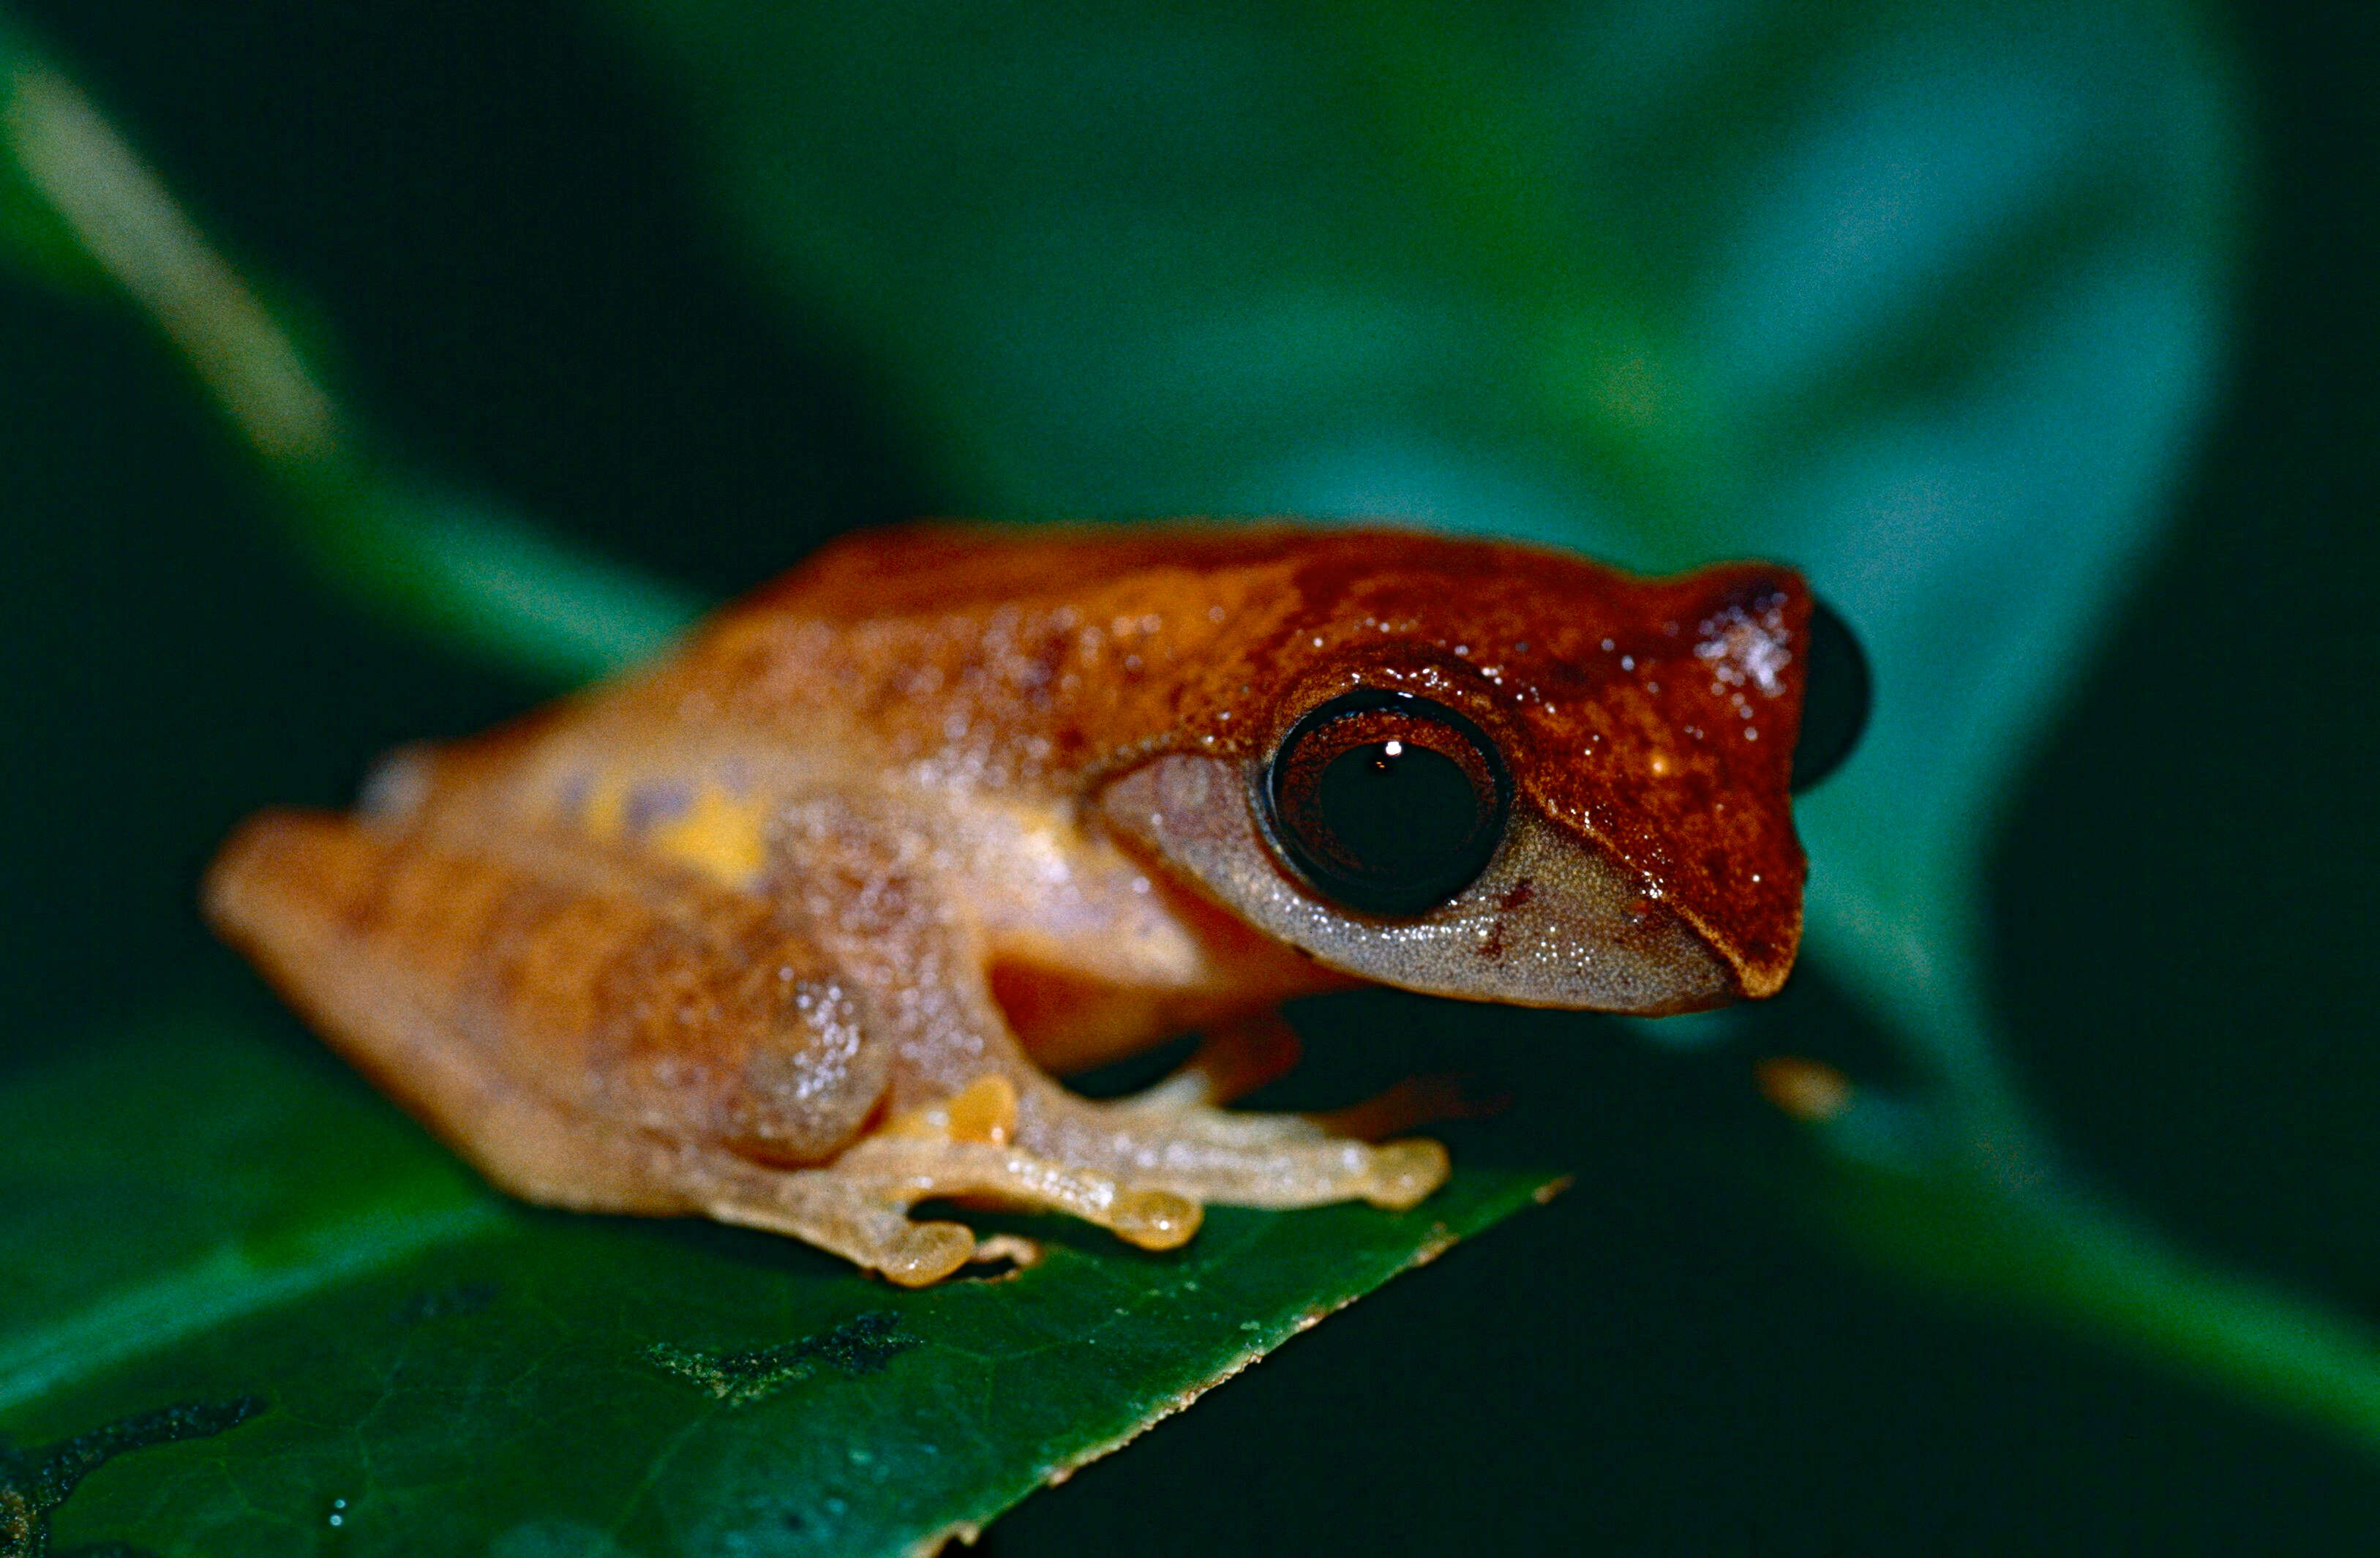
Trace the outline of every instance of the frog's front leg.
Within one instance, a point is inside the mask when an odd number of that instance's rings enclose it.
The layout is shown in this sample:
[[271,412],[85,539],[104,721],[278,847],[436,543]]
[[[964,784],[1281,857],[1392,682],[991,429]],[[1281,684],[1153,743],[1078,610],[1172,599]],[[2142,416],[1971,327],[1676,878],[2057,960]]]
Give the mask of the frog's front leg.
[[1133,1100],[1099,1103],[1079,1098],[1046,1079],[1026,1091],[1018,1138],[1033,1150],[1065,1162],[1094,1164],[1135,1183],[1167,1188],[1200,1201],[1290,1210],[1356,1199],[1396,1211],[1415,1205],[1443,1184],[1451,1168],[1445,1149],[1434,1140],[1413,1138],[1377,1143],[1334,1135],[1310,1116],[1232,1113],[1203,1104],[1144,1106]]
[[[1215,1108],[1210,1100],[1269,1080],[1296,1057],[1276,1029],[1258,1023],[1229,1030],[1174,1091],[1144,1101],[1093,1102],[1070,1092],[1035,1065],[1017,1042],[993,997],[966,911],[937,892],[934,839],[829,798],[794,811],[780,840],[779,881],[805,907],[814,932],[840,968],[870,992],[895,1025],[893,1094],[897,1108],[914,1111],[999,1077],[1014,1089],[1017,1102],[1013,1144],[1033,1158],[1138,1190],[1166,1190],[1193,1201],[1286,1209],[1360,1199],[1389,1208],[1409,1208],[1443,1183],[1449,1168],[1443,1147],[1426,1139],[1372,1143],[1336,1137],[1304,1117],[1238,1114]],[[843,1161],[856,1164],[882,1150],[871,1139]],[[913,1144],[903,1162],[915,1167],[931,1154]]]
[[1036,1102],[1048,1123],[1035,1135],[1042,1140],[1087,1131],[1109,1157],[1128,1156],[1136,1177],[1171,1186],[1202,1200],[1280,1207],[1306,1206],[1355,1198],[1400,1210],[1430,1194],[1447,1176],[1446,1155],[1435,1141],[1407,1141],[1369,1148],[1368,1141],[1469,1112],[1454,1085],[1441,1078],[1408,1080],[1353,1107],[1318,1114],[1234,1111],[1220,1107],[1288,1074],[1299,1060],[1301,1045],[1293,1027],[1276,1010],[1247,1015],[1209,1030],[1183,1067],[1136,1094],[1097,1104],[1053,1089]]

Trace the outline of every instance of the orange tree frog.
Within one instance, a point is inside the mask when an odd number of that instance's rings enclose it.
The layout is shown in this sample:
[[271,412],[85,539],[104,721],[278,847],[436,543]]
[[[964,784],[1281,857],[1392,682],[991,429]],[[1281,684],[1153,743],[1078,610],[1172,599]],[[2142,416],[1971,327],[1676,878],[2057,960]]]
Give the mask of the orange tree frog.
[[[210,917],[347,1056],[506,1190],[536,1201],[605,1211],[698,1215],[786,1233],[909,1285],[1021,1246],[908,1214],[925,1198],[978,1198],[1077,1215],[1151,1249],[1192,1237],[1207,1201],[1285,1209],[1354,1199],[1401,1209],[1426,1198],[1449,1170],[1435,1141],[1353,1139],[1307,1118],[1223,1110],[1295,1058],[1272,1012],[1283,999],[1362,980],[1472,999],[1654,1015],[1775,992],[1796,955],[1803,869],[1788,797],[1813,603],[1790,569],[1742,564],[1648,581],[1544,550],[1395,531],[1269,527],[1062,529],[916,526],[847,539],[710,621],[664,661],[472,740],[392,758],[354,815],[271,811],[246,823],[215,861],[204,891]],[[1092,1102],[1052,1078],[1196,1029],[1208,1037],[1184,1069],[1140,1096]]]

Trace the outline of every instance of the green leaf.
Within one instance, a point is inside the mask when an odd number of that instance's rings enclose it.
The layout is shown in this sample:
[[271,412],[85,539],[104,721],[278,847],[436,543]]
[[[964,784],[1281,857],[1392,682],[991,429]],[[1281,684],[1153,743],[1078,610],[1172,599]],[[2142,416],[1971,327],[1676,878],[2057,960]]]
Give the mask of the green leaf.
[[[744,1551],[897,1554],[944,1530],[973,1529],[1038,1486],[1113,1448],[1359,1294],[1548,1192],[1547,1175],[1469,1168],[1422,1208],[1401,1216],[1353,1206],[1284,1215],[1219,1209],[1184,1251],[1149,1256],[1075,1226],[1006,1220],[1050,1241],[1043,1263],[1008,1277],[904,1293],[790,1241],[695,1223],[642,1222],[542,1212],[497,1197],[357,1079],[297,1037],[185,1020],[122,1039],[13,1087],[0,1104],[0,1238],[12,1278],[0,1287],[0,1419],[21,1446],[101,1440],[113,1452],[157,1440],[154,1414],[189,1403],[262,1401],[208,1437],[152,1444],[95,1467],[51,1517],[59,1546],[107,1540],[173,1554],[310,1552],[335,1529],[348,1552],[609,1553]],[[0,1455],[0,1517],[12,1474],[41,1458]]]

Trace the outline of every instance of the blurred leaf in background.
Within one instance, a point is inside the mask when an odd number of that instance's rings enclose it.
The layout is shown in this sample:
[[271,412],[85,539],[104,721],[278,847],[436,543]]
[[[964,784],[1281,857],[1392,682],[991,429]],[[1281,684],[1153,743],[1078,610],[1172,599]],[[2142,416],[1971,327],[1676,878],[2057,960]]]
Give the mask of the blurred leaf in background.
[[2010,1129],[1975,1003],[1974,872],[1998,800],[2159,521],[2216,377],[2240,171],[2230,83],[2188,5],[1532,4],[1043,5],[954,15],[944,6],[790,6],[743,0],[610,0],[669,60],[769,279],[807,308],[824,303],[922,408],[969,507],[1002,514],[1383,516],[1548,541],[1656,570],[1735,554],[1792,558],[1859,628],[1884,691],[1861,760],[1805,806],[1815,948],[1899,1024],[1981,1128]]
[[793,11],[742,0],[610,0],[638,38],[659,42],[769,281],[871,344],[941,447],[968,505],[1003,514],[1290,513],[1392,517],[1556,542],[1649,569],[1745,554],[1794,559],[1859,629],[1881,689],[1864,751],[1798,812],[1812,856],[1809,948],[1888,1025],[1914,1108],[1867,1089],[1818,1120],[1840,1171],[1830,1212],[1897,1263],[2014,1297],[2380,1442],[2380,1357],[2360,1328],[2168,1252],[2074,1182],[2016,1089],[1984,977],[1984,858],[2017,773],[2070,689],[2166,514],[2220,373],[2243,160],[2229,72],[2195,7],[2175,5],[1537,5],[1037,6],[958,19],[929,5]]

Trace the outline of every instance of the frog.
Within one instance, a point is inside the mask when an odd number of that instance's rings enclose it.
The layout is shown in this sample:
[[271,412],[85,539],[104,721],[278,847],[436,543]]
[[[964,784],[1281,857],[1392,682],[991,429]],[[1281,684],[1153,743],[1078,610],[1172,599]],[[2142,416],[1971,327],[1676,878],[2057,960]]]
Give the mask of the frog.
[[[1415,1089],[1326,1115],[1231,1108],[1297,1062],[1284,1002],[1366,983],[1471,1001],[1659,1016],[1773,995],[1796,958],[1805,866],[1791,810],[1815,603],[1794,569],[1745,562],[1646,578],[1552,549],[1387,527],[1266,523],[1007,528],[941,521],[850,535],[701,624],[655,662],[471,738],[398,749],[370,775],[353,811],[269,809],[238,827],[206,873],[205,915],[337,1050],[504,1192],[554,1208],[712,1220],[790,1235],[904,1287],[937,1283],[973,1262],[1032,1260],[1032,1241],[913,1210],[924,1200],[1067,1214],[1148,1251],[1184,1245],[1210,1204],[1287,1210],[1350,1200],[1407,1211],[1451,1172]],[[1094,1100],[1065,1077],[1185,1040],[1188,1058],[1141,1092]]]

